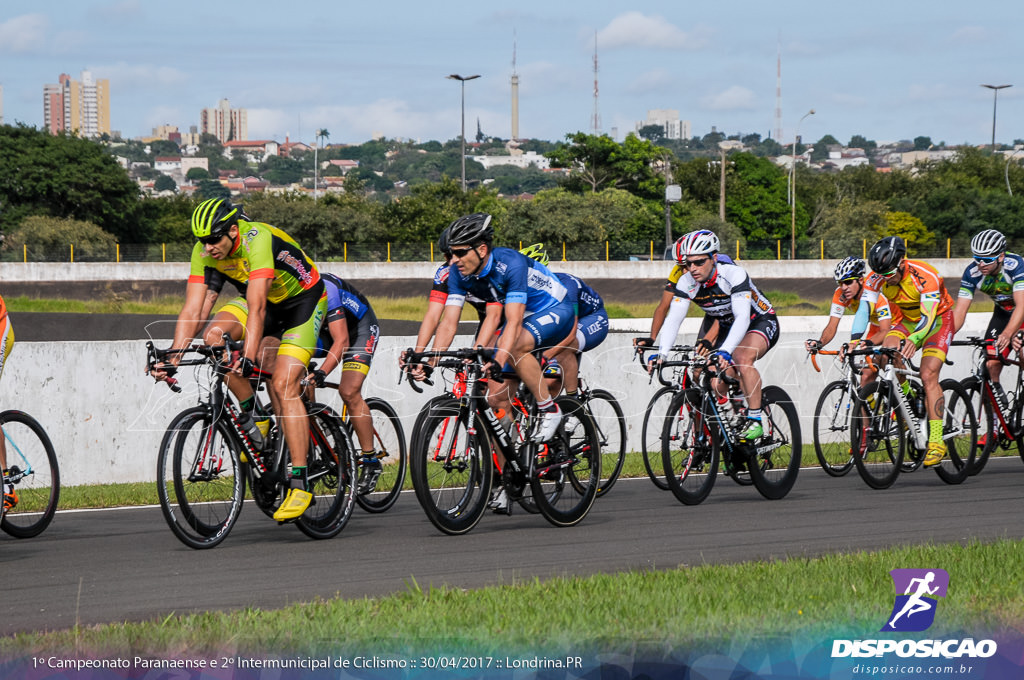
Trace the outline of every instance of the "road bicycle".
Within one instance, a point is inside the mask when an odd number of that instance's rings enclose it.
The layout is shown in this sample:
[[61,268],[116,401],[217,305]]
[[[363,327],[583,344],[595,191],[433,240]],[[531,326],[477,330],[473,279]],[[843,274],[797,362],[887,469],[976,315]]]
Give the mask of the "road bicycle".
[[6,448],[7,468],[0,473],[3,482],[12,484],[18,500],[14,507],[4,510],[0,501],[0,529],[15,538],[30,538],[38,535],[47,528],[54,518],[60,495],[60,477],[57,457],[52,443],[43,427],[32,416],[19,410],[8,410],[0,413],[0,420]]
[[[492,351],[480,347],[445,351],[405,352],[406,369],[435,360],[439,367],[465,372],[465,391],[460,397],[444,396],[430,400],[414,432],[410,469],[415,493],[429,520],[442,532],[453,535],[465,534],[478,524],[486,510],[496,470],[509,498],[528,508],[532,505],[554,526],[572,526],[580,522],[592,508],[600,482],[600,442],[592,419],[580,400],[565,396],[555,399],[565,418],[551,441],[539,444],[531,441],[538,417],[536,405],[528,391],[520,392],[521,407],[513,406],[512,428],[507,431],[486,399],[485,367],[492,362]],[[502,380],[500,370],[493,370],[486,380]],[[495,454],[501,454],[506,462],[499,470]]]
[[[664,422],[675,394],[685,388],[688,383],[687,364],[676,363],[679,353],[692,351],[692,347],[676,345],[670,349],[667,357],[668,378],[662,370],[650,373],[652,381],[656,376],[661,386],[654,394],[646,406],[641,431],[641,450],[643,463],[648,476],[658,489],[669,490],[662,462],[661,447],[661,438]],[[644,352],[657,352],[657,348],[641,344],[636,344],[634,354],[646,371]],[[641,337],[634,340],[645,341],[649,338]]]
[[[339,414],[331,408],[326,411],[338,419],[345,429],[352,446],[357,469],[357,479],[361,478],[363,468],[376,462],[381,464],[381,472],[371,490],[365,493],[356,493],[355,502],[364,510],[371,513],[382,513],[394,506],[400,496],[406,479],[408,464],[408,453],[407,442],[401,421],[396,411],[386,400],[376,397],[366,397],[365,401],[369,409],[373,427],[373,443],[375,455],[372,459],[361,455],[358,442],[347,406],[343,405]],[[325,381],[321,387],[337,391],[340,386],[337,382]],[[310,370],[315,370],[316,363],[310,365]]]
[[[821,467],[829,476],[838,477],[846,475],[855,465],[853,453],[850,442],[852,420],[857,407],[861,385],[862,366],[857,365],[849,356],[842,356],[841,363],[843,377],[827,384],[823,389],[815,406],[812,437],[816,456]],[[816,360],[818,355],[834,356],[841,355],[840,351],[819,349],[809,350],[809,356],[816,372],[822,372]]]
[[589,387],[581,375],[577,397],[593,420],[600,444],[602,473],[596,497],[601,497],[609,491],[618,479],[625,462],[627,447],[627,428],[624,413],[619,403],[612,393],[605,389]]
[[[883,489],[890,487],[901,472],[911,472],[922,466],[928,445],[929,428],[924,389],[918,367],[895,348],[875,346],[849,350],[847,355],[886,359],[877,380],[861,389],[851,432],[851,447],[854,453],[854,462],[862,478],[872,489]],[[934,468],[940,479],[949,484],[960,484],[966,479],[976,454],[977,442],[977,422],[969,396],[957,380],[949,378],[940,381],[943,397],[943,427],[942,438],[947,447],[947,457]],[[910,383],[909,393],[905,393],[900,383],[900,375]],[[901,361],[907,368],[895,365]]]
[[[163,515],[174,535],[186,545],[195,549],[213,548],[225,539],[240,516],[247,482],[254,502],[263,513],[271,517],[288,492],[291,471],[290,456],[279,424],[272,423],[263,447],[257,448],[239,422],[240,410],[225,394],[225,378],[242,343],[233,343],[226,335],[224,345],[197,345],[175,350],[157,350],[151,341],[147,345],[149,371],[159,367],[171,374],[184,367],[195,367],[200,403],[175,415],[161,440],[157,466],[157,489]],[[348,523],[354,504],[355,461],[349,436],[329,406],[307,402],[310,438],[306,471],[313,500],[308,510],[293,523],[310,538],[324,539],[336,536]],[[175,369],[165,363],[172,354],[183,357]],[[181,391],[173,376],[166,381],[172,390]]]
[[[963,340],[954,340],[951,344],[955,346],[970,346],[975,348],[975,372],[960,382],[967,393],[978,423],[979,449],[970,470],[970,475],[976,475],[984,468],[990,455],[998,448],[1006,450],[1016,445],[1020,456],[1024,461],[1024,448],[1021,444],[1022,412],[1024,408],[1022,382],[1024,375],[1021,359],[1011,360],[996,352],[993,338],[970,337]],[[987,362],[998,359],[1003,366],[1017,366],[1016,384],[1012,390],[1003,392],[1004,402],[1000,398],[988,371]]]
[[[746,399],[739,391],[739,380],[727,374],[730,369],[721,370],[707,357],[697,355],[693,348],[684,348],[680,359],[662,364],[677,364],[700,371],[694,378],[698,386],[681,389],[673,398],[662,430],[662,457],[668,486],[678,500],[687,505],[699,504],[706,499],[713,486],[721,464],[727,475],[742,483],[744,471],[748,473],[750,481],[765,499],[776,500],[785,497],[795,484],[800,467],[802,448],[799,420],[794,403],[782,388],[768,385],[762,388],[762,414],[763,436],[754,441],[740,440],[740,432],[746,424]],[[719,396],[714,383],[715,378],[725,385],[726,394]]]

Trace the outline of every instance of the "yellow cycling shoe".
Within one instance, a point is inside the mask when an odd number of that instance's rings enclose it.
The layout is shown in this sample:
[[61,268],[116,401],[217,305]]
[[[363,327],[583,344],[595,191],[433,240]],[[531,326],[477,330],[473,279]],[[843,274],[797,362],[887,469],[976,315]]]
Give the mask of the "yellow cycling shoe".
[[273,516],[274,520],[280,522],[298,518],[304,513],[309,506],[312,500],[312,494],[301,489],[291,488],[281,505],[275,512]]
[[929,442],[925,459],[923,463],[924,467],[932,467],[941,463],[946,456],[947,448],[944,442]]

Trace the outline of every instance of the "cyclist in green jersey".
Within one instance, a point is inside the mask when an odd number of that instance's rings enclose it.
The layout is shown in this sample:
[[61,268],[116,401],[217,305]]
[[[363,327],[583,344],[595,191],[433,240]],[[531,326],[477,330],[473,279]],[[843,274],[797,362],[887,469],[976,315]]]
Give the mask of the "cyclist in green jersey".
[[[291,454],[292,477],[288,494],[273,517],[281,522],[302,516],[311,501],[306,473],[308,446],[308,423],[301,395],[308,362],[316,348],[319,332],[326,314],[326,293],[316,266],[289,235],[273,226],[249,220],[238,207],[223,199],[212,199],[202,202],[193,213],[191,227],[198,241],[193,250],[185,303],[177,321],[172,348],[185,348],[205,322],[209,308],[211,283],[226,277],[245,293],[227,304],[218,315],[205,336],[208,343],[216,344],[225,331],[235,340],[244,339],[244,349],[233,366],[229,386],[246,409],[246,395],[252,396],[247,380],[258,364],[258,352],[264,336],[280,338],[270,389],[271,400]],[[158,380],[166,380],[167,372],[157,369],[151,373]]]

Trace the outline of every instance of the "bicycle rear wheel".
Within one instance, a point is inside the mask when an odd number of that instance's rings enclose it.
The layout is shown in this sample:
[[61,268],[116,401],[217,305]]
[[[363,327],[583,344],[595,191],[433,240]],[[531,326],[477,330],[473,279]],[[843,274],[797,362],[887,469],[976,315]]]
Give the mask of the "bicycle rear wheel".
[[296,522],[297,527],[306,535],[315,539],[324,539],[336,536],[347,525],[354,507],[354,481],[356,477],[356,461],[352,444],[339,415],[324,404],[312,404],[307,408],[310,415],[310,444],[307,467],[309,489],[314,499],[306,511]]
[[226,422],[212,418],[204,406],[185,410],[175,418],[163,436],[158,457],[157,474],[157,489],[163,514],[174,535],[186,545],[195,549],[212,548],[224,540],[239,517],[244,497],[245,484],[238,457],[238,444]]
[[703,402],[700,389],[692,388],[675,393],[667,412],[673,415],[663,420],[661,440],[663,468],[666,472],[666,486],[682,504],[695,505],[705,500],[713,487],[718,472],[720,452],[718,442],[705,415],[701,410]]
[[768,500],[777,500],[785,497],[793,487],[798,476],[802,457],[802,440],[799,419],[795,406],[788,394],[779,387],[771,385],[762,388],[762,417],[765,435],[753,445],[748,467],[755,487]]
[[648,475],[656,487],[663,490],[668,490],[668,484],[665,479],[665,471],[663,466],[661,437],[665,421],[669,413],[669,407],[677,391],[670,387],[665,386],[658,390],[647,405],[642,425],[641,438],[642,456],[644,465]]
[[[1000,445],[1003,434],[1001,424],[993,409],[992,403],[986,392],[984,385],[975,375],[961,381],[961,385],[964,389],[977,422],[978,436],[978,445],[975,458],[968,474],[972,476],[978,474],[985,466],[989,457]],[[1010,430],[1016,432],[1011,414]]]
[[837,380],[827,385],[822,392],[816,405],[813,422],[813,440],[815,452],[820,465],[827,474],[834,477],[844,476],[854,467],[854,463],[850,443],[850,425],[855,406],[855,395],[851,394],[849,384],[844,380]]
[[541,513],[551,524],[561,527],[572,526],[578,523],[587,515],[596,497],[600,481],[602,459],[599,439],[593,420],[583,405],[574,398],[563,396],[555,400],[564,415],[563,421],[555,436],[545,444],[525,444],[530,454],[529,476],[533,499]]
[[943,415],[943,440],[947,448],[946,457],[935,468],[937,475],[948,484],[959,484],[966,480],[974,466],[974,462],[977,449],[977,420],[969,396],[959,381],[952,379],[945,379],[940,382],[943,393],[944,410]]
[[597,493],[598,498],[604,495],[614,485],[620,474],[625,460],[627,443],[626,438],[626,424],[623,412],[615,397],[608,391],[601,389],[590,390],[587,400],[587,408],[594,422],[600,442],[601,458],[601,479]]
[[857,406],[851,432],[851,442],[855,464],[862,478],[872,489],[885,489],[892,485],[900,472],[904,456],[905,441],[903,420],[892,400],[891,387],[887,384],[875,382],[862,388],[859,393],[860,400]]
[[451,535],[465,534],[479,523],[486,509],[493,479],[493,471],[490,447],[483,434],[469,434],[466,417],[458,401],[453,399],[434,403],[422,421],[418,437],[414,440],[410,471],[416,497],[431,523],[441,531]]
[[[366,400],[373,422],[373,430],[374,446],[382,471],[371,492],[364,494],[357,494],[356,499],[359,505],[367,512],[380,513],[390,509],[398,499],[404,485],[408,462],[407,442],[400,419],[389,403],[379,398],[371,397]],[[361,474],[362,460],[357,465]]]
[[16,538],[29,538],[38,535],[51,523],[58,505],[60,490],[60,478],[57,458],[50,439],[40,424],[31,416],[21,411],[10,410],[0,413],[0,421],[6,446],[7,468],[4,474],[5,480],[13,485],[18,500],[15,506],[4,511],[0,529]]

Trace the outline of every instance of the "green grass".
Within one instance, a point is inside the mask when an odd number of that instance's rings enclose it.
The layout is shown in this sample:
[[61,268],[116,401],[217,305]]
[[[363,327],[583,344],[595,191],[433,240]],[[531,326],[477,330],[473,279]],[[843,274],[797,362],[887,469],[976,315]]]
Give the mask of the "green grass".
[[272,613],[254,608],[233,612],[171,616],[150,622],[80,627],[57,632],[25,634],[0,639],[0,655],[39,655],[62,649],[86,650],[91,653],[166,657],[188,651],[188,656],[290,653],[317,654],[373,651],[376,655],[445,652],[504,657],[517,651],[595,653],[619,652],[647,656],[664,656],[674,649],[710,647],[732,640],[781,636],[819,640],[835,637],[875,637],[890,611],[894,594],[888,571],[898,567],[939,566],[950,573],[950,592],[941,604],[941,614],[927,636],[940,639],[967,630],[974,636],[1019,631],[1024,620],[1024,594],[1018,578],[992,578],[1024,560],[1024,541],[999,540],[989,543],[914,547],[813,558],[796,558],[731,565],[710,564],[656,565],[657,570],[526,581],[469,591],[455,588],[431,588],[410,580],[405,591],[386,597],[320,601],[294,605]]

